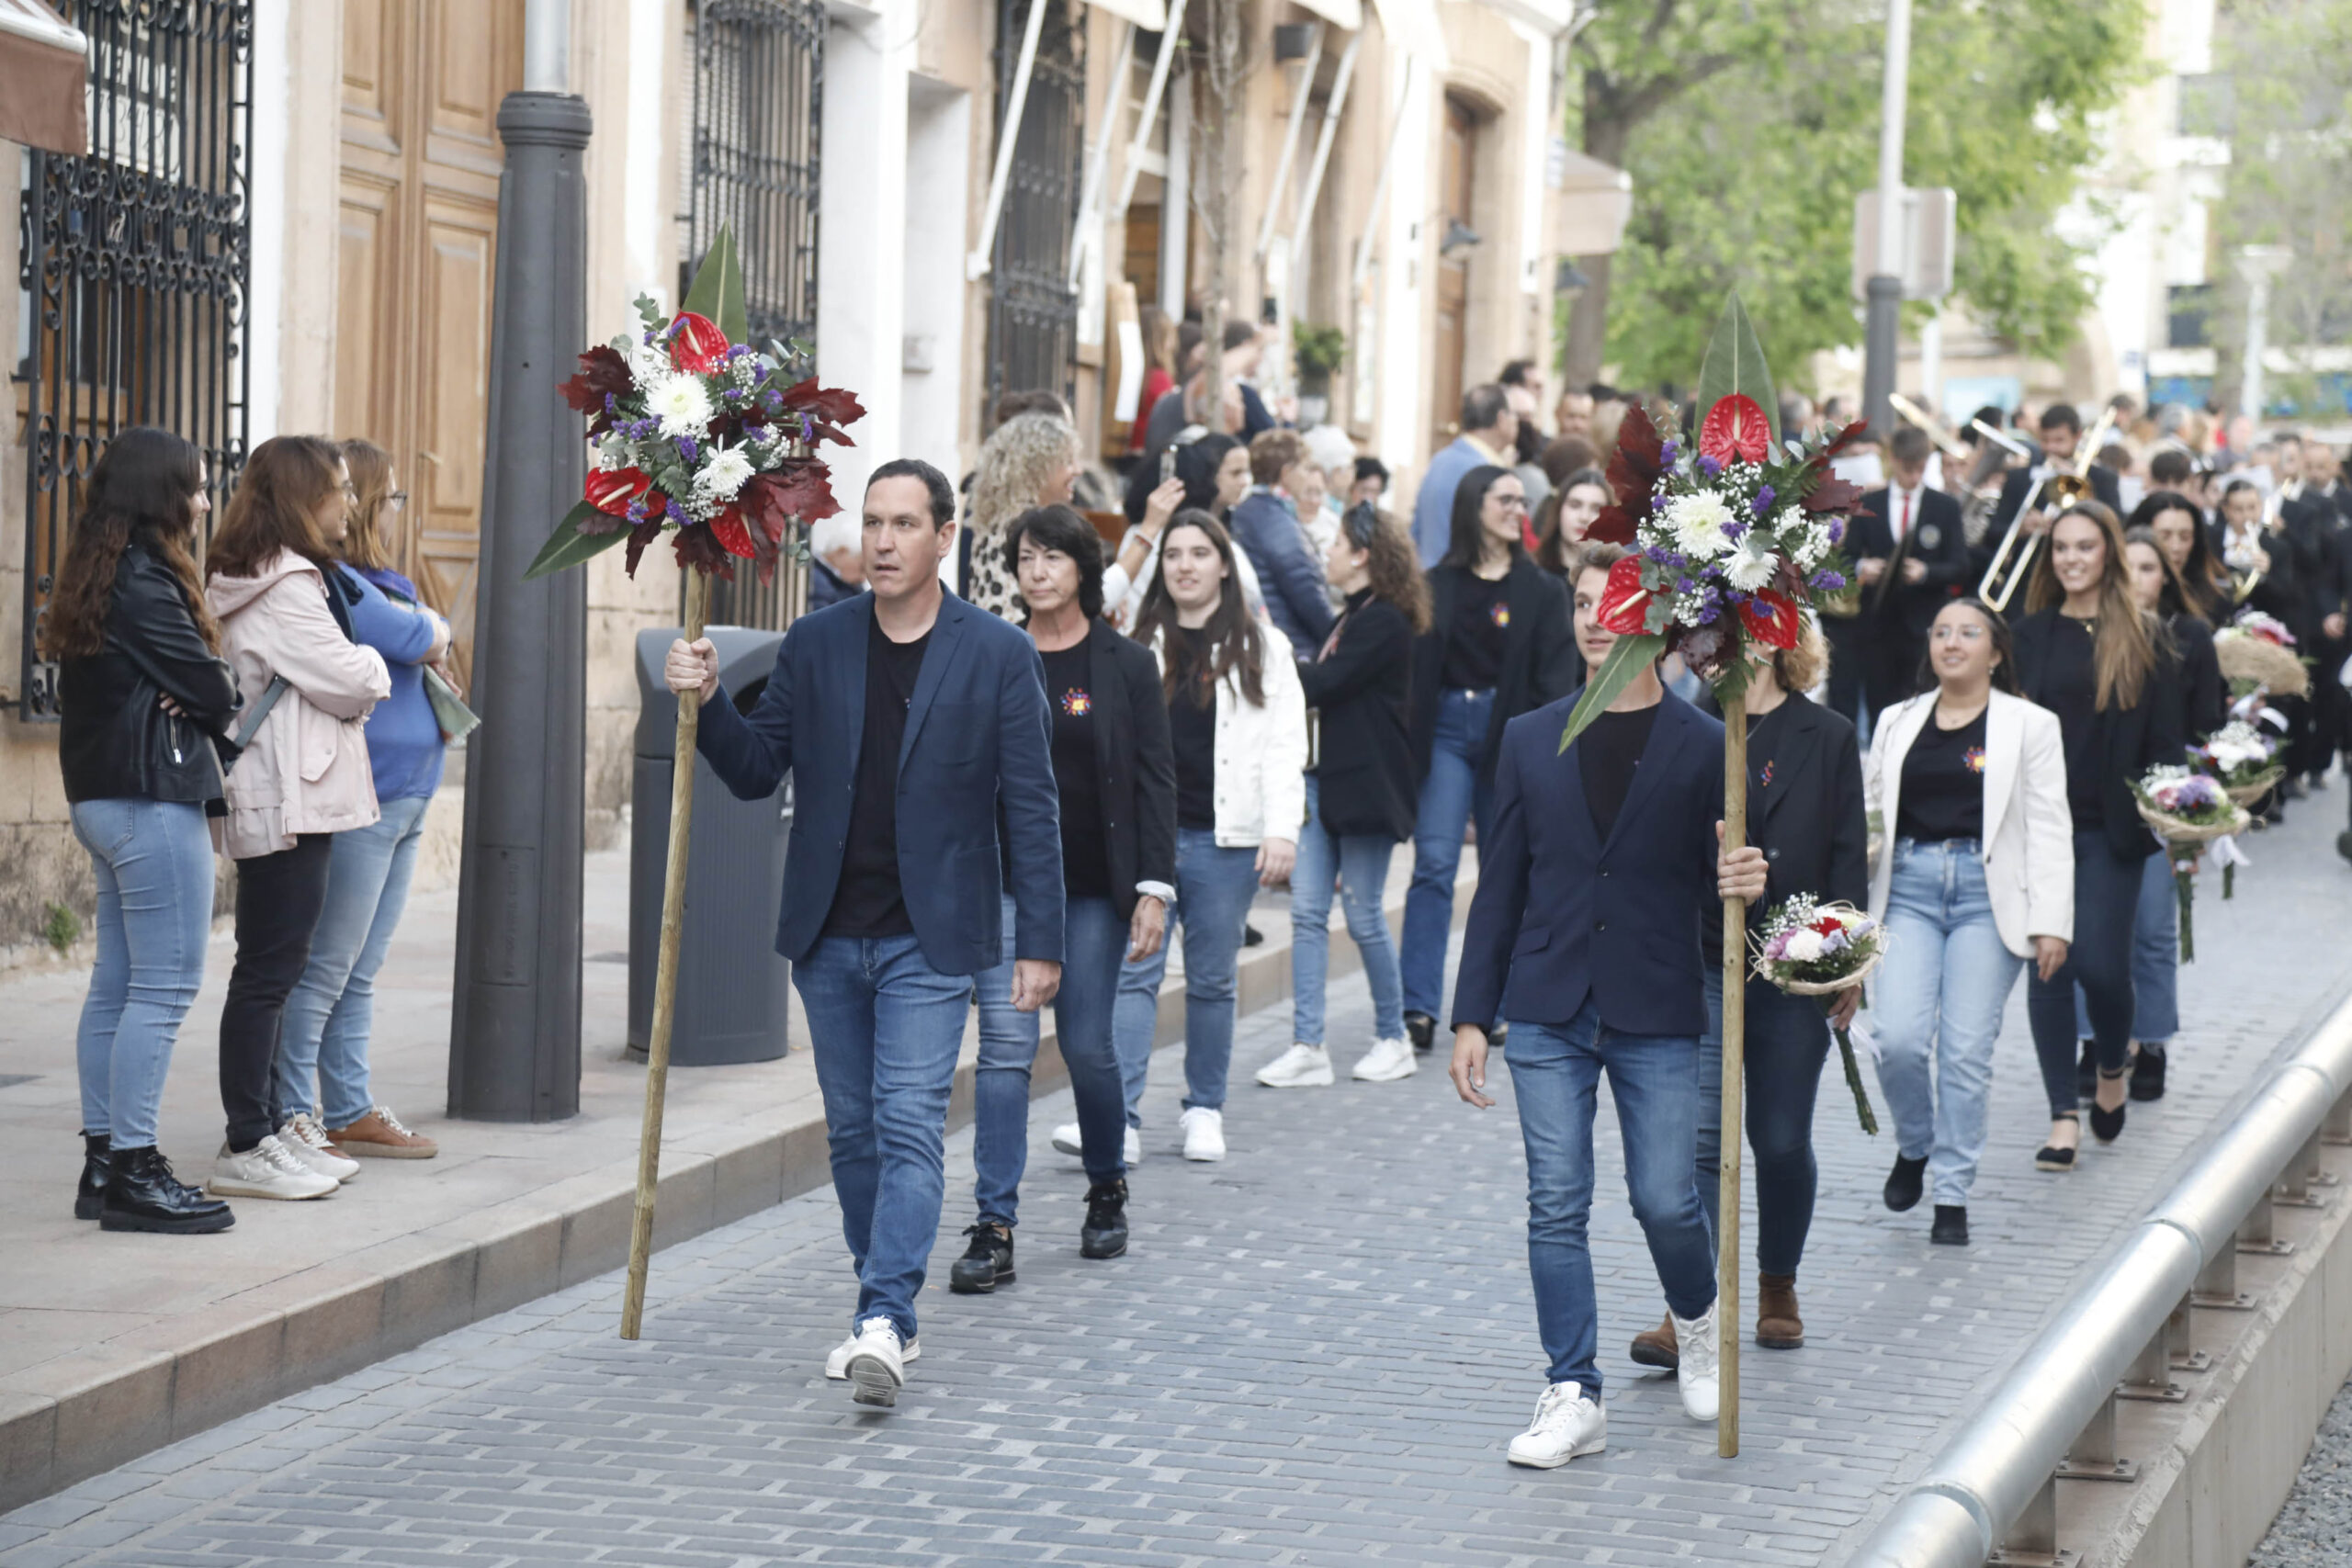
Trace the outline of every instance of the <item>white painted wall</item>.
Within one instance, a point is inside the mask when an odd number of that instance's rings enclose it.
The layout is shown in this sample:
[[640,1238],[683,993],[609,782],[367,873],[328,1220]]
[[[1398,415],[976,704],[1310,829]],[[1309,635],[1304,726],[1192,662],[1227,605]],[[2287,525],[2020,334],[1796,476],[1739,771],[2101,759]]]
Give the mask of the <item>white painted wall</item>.
[[[1402,117],[1403,132],[1396,138],[1379,246],[1377,279],[1380,334],[1374,447],[1405,481],[1398,493],[1410,495],[1425,457],[1428,335],[1425,323],[1424,276],[1433,246],[1427,243],[1427,217],[1436,203],[1429,180],[1431,142],[1436,133],[1434,73],[1424,62],[1412,68],[1394,112]],[[1401,58],[1393,54],[1399,76],[1405,75]]]
[[[255,0],[253,26],[254,100],[250,185],[250,286],[245,304],[249,325],[246,365],[248,378],[248,448],[281,433],[280,304],[284,297],[288,169],[290,74],[288,40],[291,0]],[[293,423],[305,430],[326,423],[323,410]]]
[[898,455],[901,437],[901,360],[905,300],[905,254],[897,238],[906,211],[908,75],[920,27],[915,0],[884,0],[868,9],[836,8],[825,42],[817,336],[820,375],[824,383],[854,389],[867,413],[850,432],[855,446],[827,448],[837,498],[854,509],[871,468]]
[[958,474],[965,351],[963,241],[971,221],[972,96],[927,77],[911,76],[904,89],[907,118],[901,225],[903,307],[901,353],[893,375],[899,389],[899,419],[894,449],[883,456],[921,457],[955,478]]

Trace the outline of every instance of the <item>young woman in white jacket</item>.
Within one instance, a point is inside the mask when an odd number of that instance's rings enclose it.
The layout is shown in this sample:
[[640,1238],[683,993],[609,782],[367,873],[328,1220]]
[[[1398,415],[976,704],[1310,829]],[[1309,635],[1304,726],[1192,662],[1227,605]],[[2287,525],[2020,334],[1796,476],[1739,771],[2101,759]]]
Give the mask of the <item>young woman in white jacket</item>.
[[2056,716],[2017,696],[2010,634],[1999,615],[1971,598],[1945,605],[1929,628],[1928,660],[1937,686],[1888,710],[1877,720],[1865,774],[1866,798],[1882,823],[1884,842],[1871,877],[1871,911],[1889,931],[1887,955],[1871,987],[1870,1024],[1883,1048],[1878,1075],[1896,1128],[1897,1157],[1883,1195],[1890,1210],[1908,1211],[1932,1185],[1935,1243],[1967,1244],[1966,1202],[1984,1145],[1993,1050],[2007,1001],[2029,959],[2045,978],[2064,965],[2073,932],[2073,850],[2064,753]]
[[[1177,786],[1176,898],[1168,918],[1182,921],[1186,980],[1186,1092],[1182,1119],[1186,1158],[1216,1161],[1226,1154],[1221,1122],[1235,1028],[1238,963],[1249,906],[1257,889],[1288,880],[1305,813],[1306,711],[1292,650],[1277,630],[1250,613],[1243,600],[1234,544],[1223,525],[1206,512],[1186,509],[1170,519],[1161,543],[1159,565],[1134,633],[1159,661],[1169,708]],[[1165,944],[1156,954],[1123,967],[1114,1020],[1114,1037],[1134,1126],[1156,1025],[1158,992],[1167,962]]]

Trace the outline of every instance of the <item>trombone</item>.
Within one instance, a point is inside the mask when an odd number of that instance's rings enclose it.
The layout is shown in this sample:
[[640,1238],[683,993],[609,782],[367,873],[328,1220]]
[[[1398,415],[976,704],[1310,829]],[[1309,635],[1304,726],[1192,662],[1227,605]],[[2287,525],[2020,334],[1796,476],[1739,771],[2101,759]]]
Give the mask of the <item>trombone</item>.
[[2115,422],[2115,412],[2110,407],[2078,446],[2072,471],[2053,470],[2031,485],[1978,585],[1977,597],[1997,612],[2005,613],[2018,588],[2027,580],[2041,536],[2027,529],[2027,519],[2036,512],[2046,491],[2061,509],[2073,506],[2094,493],[2089,475],[2098,452]]
[[1889,405],[1900,418],[1926,433],[1946,457],[1968,460],[1973,455],[1969,448],[1945,429],[1942,424],[1923,408],[1900,393],[1889,393]]

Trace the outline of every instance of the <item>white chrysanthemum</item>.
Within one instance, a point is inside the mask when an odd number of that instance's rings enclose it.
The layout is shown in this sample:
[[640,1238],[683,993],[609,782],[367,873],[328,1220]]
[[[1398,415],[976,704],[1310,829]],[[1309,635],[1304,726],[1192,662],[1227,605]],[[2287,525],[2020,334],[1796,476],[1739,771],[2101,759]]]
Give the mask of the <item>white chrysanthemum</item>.
[[731,449],[715,444],[707,452],[702,465],[695,475],[694,487],[698,498],[718,502],[731,501],[757,470],[747,453],[741,447]]
[[1665,519],[1677,550],[1693,561],[1714,559],[1731,547],[1722,529],[1733,517],[1729,508],[1721,496],[1712,491],[1700,491],[1674,498],[1667,506]]
[[1769,584],[1777,570],[1777,558],[1769,538],[1751,529],[1742,539],[1724,566],[1724,575],[1733,586],[1744,592],[1755,592]]
[[1822,956],[1823,936],[1808,928],[1792,932],[1783,952],[1789,961],[1800,963],[1811,962]]
[[701,437],[714,414],[708,391],[698,376],[673,373],[661,375],[650,383],[647,394],[647,412],[660,422],[661,434],[674,439],[681,436]]

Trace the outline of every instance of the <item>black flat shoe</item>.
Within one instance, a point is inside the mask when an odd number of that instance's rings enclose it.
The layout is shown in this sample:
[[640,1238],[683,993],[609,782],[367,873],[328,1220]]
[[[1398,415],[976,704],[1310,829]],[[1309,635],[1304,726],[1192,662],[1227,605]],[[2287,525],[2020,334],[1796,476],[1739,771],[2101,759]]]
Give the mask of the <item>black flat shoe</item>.
[[[2036,1152],[2035,1167],[2038,1170],[2064,1173],[2072,1170],[2075,1168],[2076,1150],[2046,1144]],[[2070,1111],[2052,1119],[2080,1122],[2078,1113]]]
[[102,1231],[172,1234],[209,1234],[227,1230],[234,1224],[233,1213],[226,1203],[178,1180],[167,1161],[153,1145],[114,1151],[98,1218]]
[[1965,1206],[1938,1204],[1935,1208],[1930,1240],[1932,1244],[1964,1247],[1970,1243]]
[[1432,1050],[1434,1042],[1435,1020],[1429,1014],[1408,1011],[1403,1015],[1408,1037],[1416,1053],[1427,1053]]
[[[2100,1108],[2095,1100],[2089,1109],[2088,1122],[2094,1136],[2103,1145],[2110,1145],[2119,1138],[2126,1123],[2128,1100],[2110,1111]],[[2099,1076],[2102,1082],[2118,1081],[2125,1078],[2131,1068],[2126,1067],[2111,1074],[2102,1069]]]
[[76,1193],[74,1211],[75,1219],[83,1221],[100,1220],[105,1191],[111,1175],[112,1158],[108,1134],[92,1134],[85,1132],[85,1157]]
[[1013,1244],[1010,1232],[994,1224],[977,1224],[963,1233],[972,1238],[965,1255],[951,1266],[950,1292],[960,1294],[989,1293],[999,1285],[1013,1282],[1015,1279]]
[[1091,1185],[1087,1194],[1087,1213],[1081,1228],[1081,1257],[1091,1259],[1106,1259],[1119,1257],[1128,1249],[1128,1228],[1125,1209],[1128,1194],[1125,1181],[1122,1180]]
[[2132,1068],[2129,1097],[2132,1101],[2150,1102],[2159,1100],[2164,1097],[2165,1077],[2165,1053],[2144,1045],[2140,1048],[2137,1059]]
[[1883,1187],[1883,1195],[1887,1209],[1898,1213],[1906,1212],[1917,1205],[1923,1194],[1925,1171],[1928,1162],[1926,1157],[1912,1159],[1898,1155],[1893,1169]]

